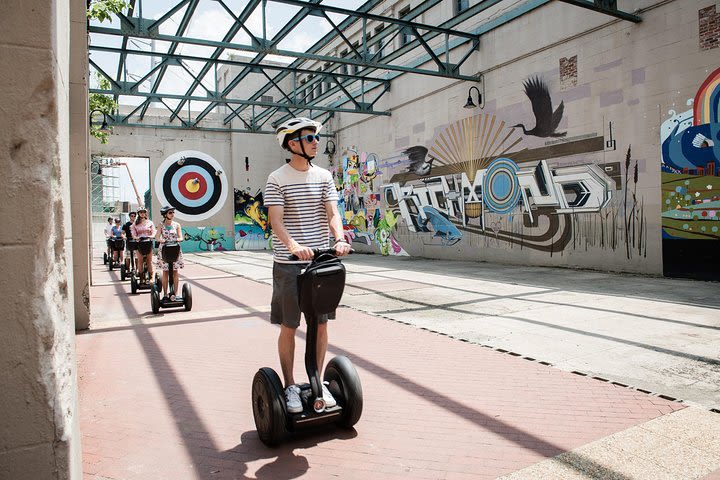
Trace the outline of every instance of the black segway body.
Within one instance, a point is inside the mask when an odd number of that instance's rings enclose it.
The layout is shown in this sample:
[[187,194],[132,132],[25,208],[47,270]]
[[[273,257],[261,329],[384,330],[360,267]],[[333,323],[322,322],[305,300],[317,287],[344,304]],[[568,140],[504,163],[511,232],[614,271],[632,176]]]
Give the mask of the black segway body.
[[115,268],[120,268],[121,266],[120,261],[115,261],[115,255],[120,253],[124,251],[125,246],[125,242],[123,238],[119,237],[112,237],[114,238],[108,239],[108,243],[111,249],[112,253],[108,260],[109,270],[113,270]]
[[143,257],[142,263],[143,265],[143,271],[141,276],[136,271],[131,277],[131,293],[136,294],[140,290],[151,290],[155,285],[158,289],[161,289],[161,280],[157,272],[154,279],[150,279],[148,275],[148,268],[147,261],[145,256],[152,252],[153,240],[147,237],[142,237],[136,241],[136,249]]
[[[161,251],[162,258],[168,265],[168,299],[160,299],[160,293],[162,289],[162,285],[154,285],[151,291],[151,304],[152,312],[157,314],[161,308],[173,308],[184,307],[186,311],[190,311],[192,307],[192,291],[190,285],[186,283],[183,284],[182,292],[182,296],[178,295],[174,290],[174,264],[177,260],[181,251],[180,243],[176,242],[167,242],[163,244]],[[170,295],[176,295],[175,301],[169,299]]]
[[107,249],[106,250],[103,254],[103,262],[104,264],[108,264],[109,259],[111,258],[109,254],[107,253],[112,251],[111,238],[107,237],[109,238],[106,238],[106,245]]
[[121,265],[121,280],[125,280],[127,278],[131,278],[136,272],[136,262],[135,253],[137,250],[137,240],[131,239],[127,239],[126,246],[127,250],[127,254],[123,265]]
[[[309,383],[300,384],[300,396],[304,409],[299,413],[286,412],[284,390],[276,373],[271,368],[263,368],[254,376],[252,396],[254,418],[259,437],[268,446],[277,445],[291,432],[331,423],[350,428],[359,420],[362,412],[362,390],[359,378],[351,362],[345,357],[334,357],[326,367],[325,378],[329,389],[338,403],[334,407],[326,407],[322,394],[322,384],[318,370],[316,353],[318,320],[324,315],[333,314],[341,300],[345,284],[345,268],[332,249],[316,249],[314,260],[305,268],[298,278],[298,289],[300,306],[307,323],[307,334],[305,362]],[[284,419],[282,423],[277,419],[281,413]],[[276,403],[282,407],[281,412]]]

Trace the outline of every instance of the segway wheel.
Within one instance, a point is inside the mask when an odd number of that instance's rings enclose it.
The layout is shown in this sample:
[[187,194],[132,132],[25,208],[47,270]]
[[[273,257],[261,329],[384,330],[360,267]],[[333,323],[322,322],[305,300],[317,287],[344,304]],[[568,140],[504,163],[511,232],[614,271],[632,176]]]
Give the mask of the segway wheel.
[[158,291],[162,290],[162,281],[160,276],[156,273],[155,274],[155,286]]
[[108,262],[109,267],[109,271],[113,271],[114,267],[114,260],[111,258],[109,258],[109,264]]
[[126,279],[126,265],[124,264],[122,264],[120,268],[120,273],[121,281],[125,281]]
[[276,372],[270,368],[264,367],[259,370],[254,377],[252,387],[252,404],[255,423],[260,440],[267,446],[275,446],[282,442],[287,433],[284,393],[280,380]]
[[363,398],[362,389],[359,377],[356,370],[350,360],[344,356],[336,356],[327,365],[324,376],[324,380],[330,383],[328,388],[338,403],[343,409],[343,414],[338,424],[345,428],[350,428],[358,422],[361,416],[363,408]]
[[160,300],[158,291],[154,286],[151,290],[151,306],[153,314],[157,314],[159,312],[160,308]]
[[135,276],[132,276],[131,279],[130,284],[131,282],[131,293],[136,295],[137,291],[138,284]]
[[125,267],[126,271],[129,271],[131,268],[131,263],[129,258],[125,258],[124,263],[125,263]]
[[103,257],[103,264],[107,264],[108,262],[108,256],[106,252],[104,252]]
[[182,290],[182,295],[184,307],[186,311],[190,311],[192,308],[192,293],[191,286],[184,282]]

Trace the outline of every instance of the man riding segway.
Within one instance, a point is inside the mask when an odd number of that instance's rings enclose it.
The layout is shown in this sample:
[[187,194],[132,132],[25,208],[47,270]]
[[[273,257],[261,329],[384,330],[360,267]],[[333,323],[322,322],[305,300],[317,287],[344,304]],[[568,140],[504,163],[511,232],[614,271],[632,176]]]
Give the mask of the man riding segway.
[[[274,255],[271,323],[280,325],[278,350],[284,383],[284,392],[273,369],[260,369],[253,384],[253,408],[260,438],[269,445],[279,442],[284,427],[274,420],[278,410],[269,411],[269,404],[277,406],[277,396],[284,394],[282,412],[297,416],[304,415],[304,410],[312,417],[306,420],[319,420],[325,408],[334,409],[338,403],[325,384],[313,386],[312,399],[306,391],[311,387],[298,385],[295,381],[293,369],[296,330],[300,323],[301,310],[298,289],[298,277],[321,249],[327,250],[329,233],[333,234],[335,256],[346,256],[351,250],[350,245],[345,242],[342,223],[337,207],[338,195],[330,172],[311,163],[317,152],[322,124],[307,118],[293,118],[280,125],[276,132],[279,145],[293,154],[291,160],[269,175],[263,202],[268,207],[273,236],[272,240]],[[330,316],[334,317],[334,310],[305,318],[310,332],[312,326],[315,351],[306,356],[306,368],[313,384],[322,372],[328,343],[327,322]],[[308,365],[308,358],[312,358],[316,365]]]

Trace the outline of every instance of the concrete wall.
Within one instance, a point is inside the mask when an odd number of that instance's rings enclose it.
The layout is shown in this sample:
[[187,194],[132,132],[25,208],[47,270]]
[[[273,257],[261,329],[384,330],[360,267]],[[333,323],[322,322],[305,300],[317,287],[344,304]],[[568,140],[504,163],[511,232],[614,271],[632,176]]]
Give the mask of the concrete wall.
[[[716,2],[705,0],[642,0],[620,3],[621,10],[638,11],[644,21],[636,24],[560,2],[535,2],[538,7],[496,28],[486,27],[518,6],[502,3],[455,27],[461,31],[482,32],[480,49],[462,69],[465,74],[476,73],[483,80],[476,83],[409,74],[393,77],[391,90],[380,99],[374,108],[392,112],[390,117],[337,113],[325,130],[334,132],[337,148],[331,168],[342,191],[347,233],[357,249],[389,254],[540,265],[576,267],[658,274],[663,272],[662,214],[665,197],[661,198],[661,126],[685,110],[705,79],[719,64]],[[116,129],[109,151],[152,156],[156,163],[178,147],[197,149],[211,138],[225,145],[218,159],[226,168],[233,189],[243,193],[236,205],[235,230],[257,234],[263,218],[244,218],[243,211],[263,189],[268,173],[282,165],[286,155],[269,135]],[[553,111],[562,107],[560,124],[551,132],[537,133],[535,115],[525,85],[532,80],[547,89]],[[452,2],[443,2],[415,20],[437,25],[452,15]],[[479,86],[483,94],[483,108],[463,109],[470,86]],[[257,73],[241,82],[235,94],[241,98],[266,81]],[[410,153],[427,149],[425,160],[434,159],[427,172],[417,172]],[[403,7],[420,3],[388,0],[378,11],[394,15]],[[240,70],[239,66],[220,70],[221,89]],[[213,224],[230,226],[233,211],[229,206]],[[503,197],[509,182],[514,208],[504,208]],[[366,160],[376,159],[378,173],[369,179]],[[451,61],[457,61],[466,52],[466,47],[451,51]],[[423,54],[418,49],[402,58],[408,63]],[[346,46],[337,43],[326,49],[337,54]],[[359,38],[358,31],[346,31],[351,42]],[[282,93],[272,88],[267,94],[279,99]],[[327,158],[322,154],[315,163],[327,166]],[[228,112],[216,114],[219,127]],[[236,233],[236,248],[246,248]],[[289,78],[280,87],[290,92]],[[367,92],[366,101],[373,101],[375,92]],[[264,245],[260,235],[252,248]],[[236,118],[231,127],[245,128]],[[250,121],[250,108],[244,110],[245,120]],[[499,156],[510,161],[495,162]],[[423,68],[437,68],[429,62]]]
[[68,2],[23,0],[4,1],[0,24],[0,84],[4,88],[0,100],[0,146],[5,154],[0,157],[0,165],[6,177],[5,197],[0,208],[4,224],[13,227],[0,229],[0,292],[3,334],[0,338],[0,406],[3,412],[0,422],[0,479],[81,479],[80,445],[74,348],[73,291],[70,271],[72,263],[69,186],[69,43],[70,8]]
[[87,22],[85,14],[85,3],[81,0],[72,0],[71,4],[71,16],[70,33],[71,37],[70,62],[70,114],[69,118],[70,138],[70,184],[72,220],[73,254],[73,272],[74,296],[73,301],[76,331],[88,328],[90,321],[89,286],[90,280],[90,228],[87,221],[90,217],[89,196],[89,180],[88,163],[89,151],[88,132],[89,128],[88,87],[89,66],[87,60]]
[[158,211],[161,207],[155,187],[159,169],[164,161],[173,154],[184,151],[199,151],[211,156],[222,166],[222,170],[228,181],[228,190],[226,199],[222,206],[213,216],[197,221],[178,219],[183,227],[223,227],[228,233],[233,231],[232,217],[233,213],[232,172],[230,134],[222,132],[203,132],[199,131],[166,129],[115,127],[107,144],[102,145],[95,139],[91,140],[91,154],[112,157],[148,157],[150,161],[150,183],[152,198],[152,220],[157,223],[163,220]]
[[[619,5],[628,9],[641,8],[642,23],[634,24],[555,1],[481,36],[481,49],[465,72],[475,71],[484,74],[484,109],[463,110],[471,84],[406,74],[394,80],[390,91],[377,104],[378,110],[392,110],[392,117],[366,117],[344,114],[336,115],[340,156],[352,160],[356,150],[361,174],[365,156],[376,153],[382,173],[369,184],[341,167],[337,176],[344,189],[348,223],[359,214],[367,220],[368,212],[357,199],[371,204],[370,193],[380,194],[380,219],[390,208],[389,242],[397,248],[384,252],[436,258],[454,258],[522,264],[566,266],[662,274],[660,174],[661,157],[660,128],[671,110],[683,111],[709,73],[718,68],[718,48],[701,48],[698,12],[715,2],[690,0],[662,1],[643,0]],[[457,202],[454,212],[447,208],[454,189],[452,182],[464,173],[471,182],[476,172],[486,170],[501,152],[522,170],[533,172],[542,159],[558,179],[570,173],[593,175],[593,166],[599,167],[602,182],[608,179],[608,205],[587,212],[580,209],[537,209],[532,200],[504,214],[493,213],[482,203],[484,215],[472,215],[464,226]],[[536,76],[547,85],[555,110],[562,100],[565,109],[557,131],[562,137],[534,136],[510,127],[523,123],[529,131],[536,122],[522,83]],[[426,147],[435,159],[431,172],[421,175],[409,173],[411,163],[407,148],[413,146]],[[354,235],[371,239],[367,248],[356,240],[356,248],[381,252],[377,225],[354,226]],[[389,201],[383,184],[402,192],[400,201]],[[472,32],[488,19],[476,18],[461,27]],[[424,14],[424,22],[432,23],[440,18],[438,10]],[[436,214],[461,224],[456,229]],[[465,189],[465,208],[472,205]],[[432,207],[429,217],[423,208]]]

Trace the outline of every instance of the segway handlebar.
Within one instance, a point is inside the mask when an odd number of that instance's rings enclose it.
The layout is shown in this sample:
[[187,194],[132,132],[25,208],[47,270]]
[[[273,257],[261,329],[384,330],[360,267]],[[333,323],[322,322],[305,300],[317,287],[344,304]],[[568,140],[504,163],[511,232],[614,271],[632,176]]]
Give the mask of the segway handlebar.
[[[331,254],[335,255],[336,251],[334,247],[329,247],[327,248],[318,248],[312,249],[314,258],[322,254]],[[300,258],[293,254],[292,254],[288,256],[288,260],[297,260]],[[354,253],[354,249],[350,248],[349,254]]]

